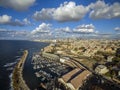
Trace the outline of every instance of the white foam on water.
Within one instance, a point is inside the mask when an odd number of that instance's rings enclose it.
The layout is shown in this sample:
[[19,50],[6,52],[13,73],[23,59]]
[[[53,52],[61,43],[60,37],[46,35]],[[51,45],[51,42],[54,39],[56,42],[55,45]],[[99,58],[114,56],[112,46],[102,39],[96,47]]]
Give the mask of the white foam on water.
[[15,56],[15,58],[20,58],[22,56]]
[[17,62],[16,61],[14,62],[5,64],[3,67],[10,67],[16,64]]
[[9,90],[14,90],[13,87],[13,86],[12,83],[13,85],[12,78],[13,73],[12,75],[13,71],[9,76],[10,82],[10,86]]
[[10,85],[9,90],[14,90],[13,87],[12,77],[13,73],[14,65],[20,60],[21,56],[16,56],[17,58],[15,62],[9,63],[8,63],[5,65],[3,66],[7,68],[6,70],[12,71],[9,76],[10,82],[10,83],[9,87]]
[[20,57],[15,60],[18,61],[22,58]]
[[13,71],[14,67],[10,67],[5,70],[7,70],[11,71],[12,69]]

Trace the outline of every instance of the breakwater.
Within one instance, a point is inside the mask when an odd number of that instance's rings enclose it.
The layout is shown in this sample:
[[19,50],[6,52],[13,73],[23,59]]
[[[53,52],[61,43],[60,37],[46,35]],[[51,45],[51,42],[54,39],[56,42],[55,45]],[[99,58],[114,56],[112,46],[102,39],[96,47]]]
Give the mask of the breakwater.
[[23,54],[23,55],[20,60],[16,65],[13,71],[12,80],[12,85],[14,90],[30,90],[28,86],[26,84],[23,78],[23,74],[22,74],[25,61],[28,55],[28,51],[26,49]]

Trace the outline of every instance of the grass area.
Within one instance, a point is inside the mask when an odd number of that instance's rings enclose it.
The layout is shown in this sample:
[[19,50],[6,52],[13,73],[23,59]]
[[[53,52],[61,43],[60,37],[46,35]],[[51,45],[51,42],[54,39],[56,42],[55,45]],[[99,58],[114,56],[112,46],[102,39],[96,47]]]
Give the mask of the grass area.
[[93,69],[93,65],[97,62],[94,60],[85,59],[80,62],[87,67],[92,70]]

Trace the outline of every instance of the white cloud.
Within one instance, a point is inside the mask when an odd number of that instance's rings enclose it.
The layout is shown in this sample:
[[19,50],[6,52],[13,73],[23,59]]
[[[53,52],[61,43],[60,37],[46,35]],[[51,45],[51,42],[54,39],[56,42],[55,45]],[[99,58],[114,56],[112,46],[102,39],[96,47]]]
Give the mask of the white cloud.
[[0,0],[0,6],[10,8],[17,10],[26,10],[27,9],[34,4],[36,0]]
[[81,25],[80,25],[73,29],[73,32],[76,33],[94,33],[95,32],[95,28],[94,25],[90,24],[85,25],[85,24]]
[[23,21],[21,21],[17,19],[13,20],[12,17],[13,16],[6,15],[7,14],[0,16],[0,24],[7,25],[16,26],[20,26],[31,25],[31,22],[26,18],[23,19]]
[[0,39],[25,39],[23,40],[28,39],[29,32],[24,30],[11,30],[0,28]]
[[69,27],[63,27],[65,28],[60,28],[54,29],[59,32],[64,32],[68,33],[72,32],[71,28]]
[[0,27],[0,32],[3,31],[7,31],[7,29],[1,28]]
[[61,35],[66,34],[64,33],[72,35],[73,34],[95,34],[99,33],[99,32],[95,30],[95,26],[92,24],[85,24],[87,25],[84,24],[82,25],[77,26],[74,28],[66,27],[62,28],[58,28],[54,29],[56,31],[54,33]]
[[26,18],[23,19],[24,24],[29,25],[31,25],[31,22]]
[[40,25],[30,32],[32,33],[28,35],[30,36],[30,37],[38,39],[45,38],[50,38],[59,37],[66,38],[64,37],[78,36],[84,34],[88,35],[89,33],[89,35],[98,33],[99,32],[95,31],[95,26],[92,24],[86,24],[80,25],[74,28],[71,28],[67,26],[68,27],[58,28],[53,28],[51,24],[47,23],[49,24],[45,23],[41,23]]
[[89,11],[88,8],[82,5],[76,5],[76,3],[74,2],[64,2],[64,4],[61,4],[60,7],[59,7],[55,10],[53,15],[54,19],[61,22],[70,21],[77,21],[83,18],[88,11]]
[[71,1],[72,2],[64,2],[64,4],[62,4],[57,8],[51,8],[43,9],[40,11],[36,11],[33,16],[34,19],[39,20],[52,20],[52,19],[60,22],[75,21],[77,21],[83,18],[89,10],[88,7],[86,7],[82,5],[76,5],[76,3]]
[[[95,31],[95,26],[92,24],[85,24],[74,27],[76,28],[71,28],[67,26],[68,27],[58,28],[53,28],[51,24],[43,23],[41,24],[33,30],[30,32],[26,31],[28,30],[20,32],[22,31],[20,29],[20,31],[18,30],[13,32],[13,30],[8,30],[1,28],[0,31],[0,36],[4,35],[3,36],[3,38],[7,35],[11,36],[9,37],[13,36],[17,38],[18,37],[22,38],[25,37],[23,38],[34,39],[43,39],[58,38],[63,38],[74,37],[72,36],[76,37],[80,37],[82,34],[86,34],[86,36],[92,35],[96,35],[99,34],[98,31]],[[7,32],[6,33],[6,34],[3,33]]]
[[88,7],[92,9],[92,11],[90,13],[90,17],[93,19],[108,19],[120,17],[120,3],[116,3],[118,2],[112,4],[112,5],[107,4],[103,1],[99,0],[95,3],[93,3],[88,6]]
[[39,25],[36,29],[31,32],[31,34],[38,34],[45,33],[49,33],[51,29],[51,24],[49,24],[43,23]]
[[49,20],[53,19],[53,15],[54,9],[53,8],[45,9],[44,8],[40,11],[36,11],[33,16],[34,19],[38,21],[39,20]]
[[108,19],[120,17],[120,3],[116,2],[112,4],[108,4],[103,1],[99,0],[94,3],[89,4],[88,6],[80,5],[76,5],[76,3],[72,1],[68,2],[65,2],[58,7],[56,8],[45,8],[47,9],[43,8],[42,10],[38,11],[35,12],[33,16],[34,19],[37,20],[55,20],[61,22],[75,21],[79,21],[80,20],[88,13],[89,13],[90,18],[95,19]]
[[66,28],[62,28],[62,31],[70,33],[68,32],[71,32],[71,29],[68,27],[64,27]]
[[5,24],[9,22],[10,22],[12,17],[7,15],[4,15],[0,16],[0,24]]
[[19,20],[17,19],[15,19],[15,20],[8,23],[6,24],[13,26],[24,26],[25,24]]
[[120,27],[115,27],[114,30],[119,31],[120,31]]

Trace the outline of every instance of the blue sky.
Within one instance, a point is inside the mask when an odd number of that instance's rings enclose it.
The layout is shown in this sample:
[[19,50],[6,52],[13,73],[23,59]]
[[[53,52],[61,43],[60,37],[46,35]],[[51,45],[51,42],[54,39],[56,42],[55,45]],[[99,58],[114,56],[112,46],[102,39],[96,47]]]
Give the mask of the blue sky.
[[[49,36],[54,37],[58,35],[62,37],[64,35],[70,36],[74,36],[82,34],[109,34],[116,34],[120,33],[120,0],[8,0],[0,0],[0,38],[8,38],[9,35],[4,33],[11,30],[15,32],[10,34],[9,37],[11,37],[16,38],[18,34],[21,34],[21,32],[25,33],[26,37],[37,37],[41,38],[42,37]],[[22,34],[20,38],[24,36]],[[4,34],[6,35],[2,35],[2,34]]]

